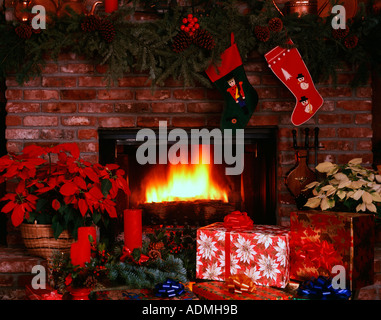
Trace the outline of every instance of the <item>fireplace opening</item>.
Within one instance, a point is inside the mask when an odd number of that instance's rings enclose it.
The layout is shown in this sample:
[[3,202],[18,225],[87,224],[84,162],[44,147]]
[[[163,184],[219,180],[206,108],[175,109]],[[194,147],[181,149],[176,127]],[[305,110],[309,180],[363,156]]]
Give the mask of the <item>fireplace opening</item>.
[[[225,215],[235,210],[245,211],[258,224],[276,224],[276,153],[276,128],[255,128],[245,130],[244,134],[243,159],[244,166],[241,174],[227,175],[225,170],[232,167],[231,163],[215,161],[216,154],[215,149],[222,147],[213,142],[213,138],[207,146],[201,139],[197,145],[189,138],[187,147],[188,153],[184,154],[169,152],[167,163],[160,163],[159,138],[155,142],[155,163],[140,164],[136,155],[144,142],[136,139],[138,129],[99,129],[99,155],[101,164],[117,163],[127,174],[131,195],[126,198],[118,198],[117,209],[118,215],[122,220],[124,208],[141,208],[143,212],[143,225],[180,225],[201,226],[223,220]],[[170,156],[180,158],[182,163],[173,164]],[[166,152],[176,143],[167,141]],[[210,159],[209,163],[201,163],[204,156]],[[194,161],[194,149],[199,161]],[[191,129],[186,133],[191,136]],[[234,153],[237,146],[232,147]],[[232,139],[233,145],[236,139]],[[223,145],[221,151],[225,151]]]

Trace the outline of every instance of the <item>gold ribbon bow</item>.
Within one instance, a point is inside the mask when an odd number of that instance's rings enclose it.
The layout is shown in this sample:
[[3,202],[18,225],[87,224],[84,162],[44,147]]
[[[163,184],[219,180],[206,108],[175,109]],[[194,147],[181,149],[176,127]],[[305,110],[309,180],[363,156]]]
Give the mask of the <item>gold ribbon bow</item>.
[[225,282],[225,286],[228,291],[232,293],[252,292],[256,290],[256,286],[252,280],[251,279],[251,278],[244,274],[236,274],[238,275],[233,275],[228,278]]

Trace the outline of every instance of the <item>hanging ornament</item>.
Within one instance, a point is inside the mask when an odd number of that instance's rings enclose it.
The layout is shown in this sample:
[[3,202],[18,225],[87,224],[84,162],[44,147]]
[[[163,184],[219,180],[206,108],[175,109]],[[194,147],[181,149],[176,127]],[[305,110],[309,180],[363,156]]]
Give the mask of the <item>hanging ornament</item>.
[[22,39],[29,39],[33,33],[32,28],[29,24],[23,23],[25,24],[21,24],[15,28],[15,31],[18,36]]
[[254,30],[255,35],[258,40],[263,42],[267,42],[269,40],[270,36],[270,31],[268,27],[258,26],[256,26]]
[[197,29],[194,35],[194,38],[193,43],[200,47],[208,50],[212,50],[215,46],[215,42],[212,36],[207,30],[201,29]]
[[106,42],[111,43],[113,40],[116,34],[115,28],[112,22],[108,19],[103,19],[101,21],[100,20],[99,31],[102,37]]
[[277,32],[281,31],[283,27],[283,23],[281,19],[276,17],[269,20],[268,25],[269,30],[273,32]]
[[181,30],[187,33],[192,37],[197,29],[201,28],[200,27],[198,23],[198,18],[193,16],[192,14],[188,14],[187,18],[183,18],[182,23],[183,23],[180,28],[181,28]]

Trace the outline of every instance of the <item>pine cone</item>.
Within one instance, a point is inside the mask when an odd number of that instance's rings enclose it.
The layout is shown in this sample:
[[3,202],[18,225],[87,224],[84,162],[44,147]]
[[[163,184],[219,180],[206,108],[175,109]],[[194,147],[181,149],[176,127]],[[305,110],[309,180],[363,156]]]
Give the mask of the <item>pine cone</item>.
[[283,27],[283,23],[281,19],[276,17],[269,20],[268,25],[269,30],[273,32],[277,32],[281,31]]
[[268,27],[256,26],[254,31],[255,35],[259,41],[266,42],[269,40],[270,36],[270,31]]
[[110,43],[112,42],[114,38],[116,33],[115,28],[113,24],[110,20],[106,19],[101,19],[103,20],[100,20],[99,30],[102,37],[106,42]]
[[160,250],[164,248],[164,243],[162,242],[151,242],[148,247],[149,250]]
[[332,30],[332,34],[333,38],[338,40],[343,39],[347,36],[349,32],[349,28],[347,26],[346,29],[334,29]]
[[81,29],[86,32],[92,32],[98,30],[100,26],[101,20],[99,17],[93,15],[89,15],[84,18],[81,24]]
[[214,48],[215,44],[215,42],[212,36],[207,30],[202,29],[198,29],[195,31],[193,43],[200,47],[208,50],[212,50]]
[[88,276],[84,284],[87,288],[91,288],[95,287],[97,283],[97,279],[93,276]]
[[160,259],[161,259],[161,255],[160,251],[153,249],[151,250],[150,250],[148,254],[149,258],[153,260]]
[[358,39],[359,40],[357,36],[353,35],[351,36],[349,36],[345,38],[344,43],[345,47],[349,49],[352,49],[356,47],[358,43]]
[[18,36],[22,39],[28,39],[31,37],[33,30],[32,32],[32,27],[28,24],[21,24],[15,28],[15,31]]
[[173,39],[172,48],[174,52],[179,53],[187,49],[192,44],[192,40],[194,40],[184,31],[180,31]]

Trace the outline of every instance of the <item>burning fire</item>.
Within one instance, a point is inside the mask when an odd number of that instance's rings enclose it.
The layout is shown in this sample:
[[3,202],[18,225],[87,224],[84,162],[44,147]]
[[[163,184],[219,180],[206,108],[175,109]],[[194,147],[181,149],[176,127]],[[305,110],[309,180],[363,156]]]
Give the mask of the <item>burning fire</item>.
[[158,179],[153,178],[148,184],[146,190],[146,203],[154,202],[177,201],[189,201],[205,199],[214,200],[223,200],[224,202],[228,202],[227,192],[218,186],[213,180],[211,176],[211,168],[209,164],[186,165],[170,165],[167,181],[161,181]]

